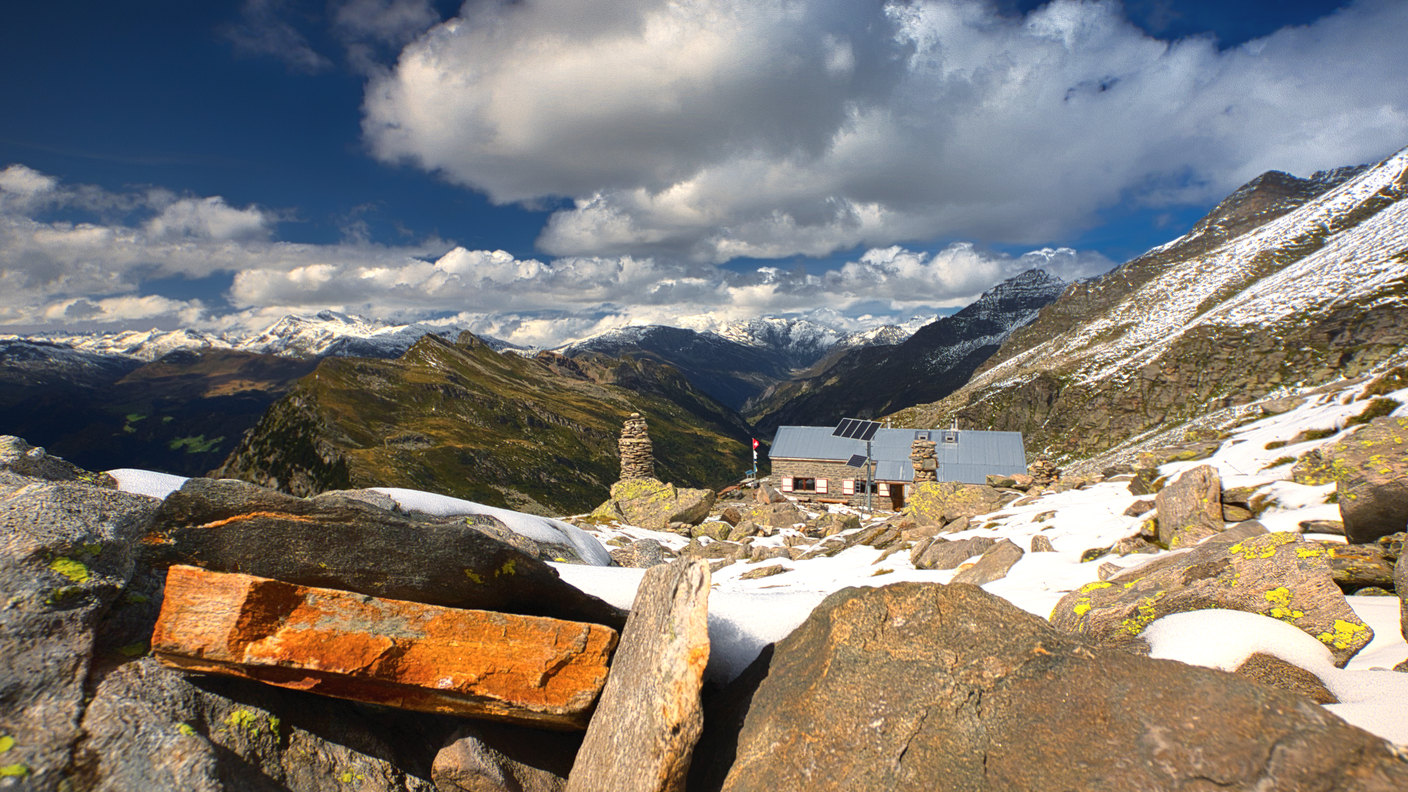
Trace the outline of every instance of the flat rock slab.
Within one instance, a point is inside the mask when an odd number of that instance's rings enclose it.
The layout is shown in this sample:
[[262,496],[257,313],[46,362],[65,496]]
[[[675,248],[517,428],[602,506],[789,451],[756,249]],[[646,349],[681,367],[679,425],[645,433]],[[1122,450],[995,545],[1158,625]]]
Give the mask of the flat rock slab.
[[600,703],[585,736],[568,781],[567,792],[676,792],[683,789],[694,746],[704,725],[699,692],[710,652],[707,618],[710,571],[702,560],[684,560],[648,569],[643,577]]
[[598,623],[621,629],[626,613],[564,582],[547,563],[457,521],[403,516],[355,499],[321,497],[315,500],[299,498],[236,480],[191,479],[165,499],[145,542],[160,565],[183,564],[220,572],[245,573],[302,585],[347,590],[371,596],[458,608],[488,610]]
[[1295,534],[1280,532],[1254,536],[1229,544],[1216,537],[1183,553],[1163,556],[1124,571],[1107,580],[1089,583],[1063,597],[1051,612],[1051,624],[1059,629],[1082,633],[1101,642],[1138,650],[1144,648],[1138,637],[1151,622],[1168,614],[1205,609],[1229,609],[1261,614],[1287,622],[1317,638],[1328,647],[1340,668],[1372,639],[1374,631],[1357,616],[1334,581],[1326,561],[1326,549]]
[[1225,673],[1094,645],[973,586],[903,583],[879,588],[845,589],[826,598],[800,626],[739,679],[756,686],[736,743],[736,756],[722,789],[732,792],[885,790],[889,792],[1028,792],[1032,790],[1226,790],[1298,792],[1305,790],[1400,790],[1408,787],[1408,766],[1380,737],[1349,725],[1303,697]]
[[243,677],[283,687],[400,708],[559,728],[583,728],[606,679],[608,662],[618,639],[615,630],[600,625],[484,611],[464,610],[369,597],[345,591],[308,587],[248,575],[215,573],[179,564],[168,571],[164,603],[152,637],[152,650],[164,664],[184,670]]

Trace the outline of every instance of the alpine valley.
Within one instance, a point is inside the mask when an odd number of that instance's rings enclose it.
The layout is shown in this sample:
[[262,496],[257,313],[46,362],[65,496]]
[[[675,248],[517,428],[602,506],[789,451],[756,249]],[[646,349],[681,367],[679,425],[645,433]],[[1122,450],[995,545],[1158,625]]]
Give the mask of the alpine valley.
[[1234,192],[1186,234],[1095,278],[1068,284],[1042,270],[1029,270],[999,284],[953,315],[850,334],[807,318],[762,317],[737,323],[687,316],[673,326],[626,327],[548,350],[525,349],[442,324],[399,325],[333,312],[286,317],[261,333],[241,337],[184,331],[0,337],[0,434],[16,434],[90,469],[133,466],[193,476],[215,471],[302,494],[352,486],[409,486],[532,511],[562,513],[593,507],[616,476],[615,435],[630,412],[647,416],[662,478],[687,487],[724,487],[750,468],[749,440],[788,424],[828,425],[843,417],[867,417],[916,428],[946,425],[1023,431],[1028,451],[1068,464],[1116,455],[1155,435],[1235,424],[1239,406],[1276,392],[1392,370],[1405,362],[1408,336],[1408,155],[1406,149],[1373,166],[1347,167],[1305,178],[1269,171]]

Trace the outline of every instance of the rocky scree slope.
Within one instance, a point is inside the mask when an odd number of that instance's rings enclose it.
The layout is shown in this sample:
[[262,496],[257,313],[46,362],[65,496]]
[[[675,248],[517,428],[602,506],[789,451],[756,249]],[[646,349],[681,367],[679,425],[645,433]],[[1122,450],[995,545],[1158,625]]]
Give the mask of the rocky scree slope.
[[1244,403],[1288,386],[1308,386],[1385,367],[1399,356],[1408,336],[1403,307],[1408,291],[1408,149],[1368,169],[1342,169],[1304,181],[1279,172],[1261,176],[1230,197],[1185,235],[1094,280],[1074,285],[1027,326],[1017,331],[963,388],[943,400],[902,411],[892,417],[901,425],[933,426],[957,416],[963,425],[1025,432],[1028,450],[1070,458],[1090,457],[1138,435],[1181,423],[1213,409]]
[[686,486],[719,486],[748,468],[749,429],[740,416],[692,387],[675,369],[647,360],[622,360],[593,354],[570,358],[546,352],[531,358],[500,354],[467,332],[454,344],[426,335],[399,360],[327,358],[268,412],[216,472],[304,496],[331,489],[378,486],[407,487],[535,513],[576,513],[591,509],[620,474],[616,443],[621,422],[634,411],[649,421],[659,477]]
[[996,351],[1007,336],[1037,316],[1038,310],[1056,300],[1067,284],[1041,269],[1033,269],[1000,283],[963,310],[924,326],[899,345],[857,348],[827,362],[826,367],[772,388],[744,407],[745,413],[764,434],[782,425],[828,425],[847,417],[870,418],[946,396],[964,384],[976,369]]

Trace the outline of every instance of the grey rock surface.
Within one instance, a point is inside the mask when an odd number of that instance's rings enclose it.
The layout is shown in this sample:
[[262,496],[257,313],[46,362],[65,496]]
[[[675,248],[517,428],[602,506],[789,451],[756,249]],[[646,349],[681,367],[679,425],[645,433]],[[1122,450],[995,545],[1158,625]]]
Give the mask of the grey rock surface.
[[701,560],[683,560],[647,570],[637,593],[606,684],[569,776],[568,792],[676,792],[683,789],[695,744],[702,729],[703,719],[700,695],[703,674],[709,658],[708,611],[711,572]]
[[[972,586],[904,583],[879,588],[845,589],[828,597],[803,624],[744,674],[754,690],[730,692],[732,700],[750,702],[733,742],[735,757],[721,788],[730,792],[889,790],[898,792],[1096,789],[1157,791],[1207,788],[1295,792],[1303,790],[1393,790],[1408,786],[1408,766],[1382,739],[1347,724],[1302,696],[1257,684],[1234,675],[1095,646]],[[706,738],[726,761],[731,736],[712,734]]]
[[134,574],[137,542],[148,529],[158,504],[154,499],[71,481],[53,482],[13,477],[0,503],[0,659],[0,732],[14,741],[2,764],[24,774],[25,783],[33,790],[55,790],[71,769],[73,750],[81,735],[79,726],[85,700],[85,683],[93,660],[95,627]]

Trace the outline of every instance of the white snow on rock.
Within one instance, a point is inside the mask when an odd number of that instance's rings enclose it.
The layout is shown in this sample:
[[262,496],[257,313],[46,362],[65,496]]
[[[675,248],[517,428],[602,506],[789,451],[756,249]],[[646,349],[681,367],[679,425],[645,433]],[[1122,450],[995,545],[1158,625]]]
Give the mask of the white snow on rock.
[[145,470],[124,468],[105,471],[118,481],[120,491],[164,499],[169,494],[181,488],[189,478]]
[[390,496],[406,511],[416,511],[435,516],[482,515],[495,517],[516,533],[535,541],[570,545],[576,549],[583,560],[593,565],[603,566],[611,564],[610,554],[596,538],[575,526],[559,520],[481,504],[447,496],[406,489],[380,487],[372,489]]
[[[1408,701],[1408,674],[1388,670],[1391,666],[1335,668],[1329,649],[1309,634],[1289,624],[1258,614],[1226,610],[1202,610],[1168,615],[1155,621],[1143,633],[1151,647],[1151,656],[1229,671],[1235,670],[1255,652],[1272,655],[1316,675],[1340,702],[1325,707],[1349,723],[1373,732],[1397,744],[1408,744],[1408,719],[1403,702]],[[1383,640],[1383,633],[1397,634],[1396,607],[1392,624],[1385,624],[1377,600],[1387,600],[1396,605],[1397,597],[1349,597],[1351,607],[1375,629],[1375,641],[1387,646],[1396,642]],[[1400,646],[1401,652],[1390,651],[1384,654],[1408,656],[1408,647]],[[1359,654],[1372,650],[1373,643]]]

